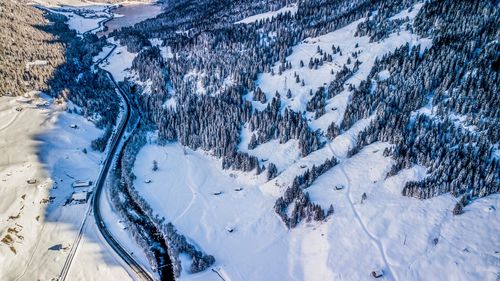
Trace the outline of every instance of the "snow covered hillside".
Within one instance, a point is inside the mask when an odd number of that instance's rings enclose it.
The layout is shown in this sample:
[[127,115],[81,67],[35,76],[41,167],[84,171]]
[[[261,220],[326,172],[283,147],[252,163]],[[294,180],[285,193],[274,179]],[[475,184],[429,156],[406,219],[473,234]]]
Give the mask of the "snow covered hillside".
[[[0,225],[1,240],[0,247],[1,266],[0,280],[25,280],[57,278],[76,235],[88,205],[71,200],[78,191],[71,185],[77,180],[94,181],[103,155],[92,151],[90,141],[102,134],[92,123],[78,115],[68,113],[63,110],[67,107],[75,108],[71,105],[61,104],[55,100],[33,94],[27,97],[14,98],[4,97],[0,99],[2,120],[10,120],[0,128],[0,148],[2,156],[0,163],[0,206],[1,210]],[[87,229],[75,262],[76,266],[70,272],[70,277],[80,275],[84,272],[86,277],[92,279],[96,276],[120,276],[127,279],[128,275],[116,262],[98,239]],[[86,259],[85,263],[79,263],[80,258]],[[89,267],[93,267],[92,273],[87,272]]]
[[[491,281],[499,279],[500,243],[500,160],[499,156],[500,76],[499,40],[500,7],[491,1],[419,0],[313,0],[309,1],[263,0],[228,1],[208,0],[169,0],[158,4],[117,6],[74,0],[55,0],[35,0],[45,6],[62,5],[41,11],[32,21],[48,20],[42,29],[31,31],[39,42],[57,42],[46,49],[59,51],[56,60],[46,54],[12,61],[0,52],[0,60],[9,62],[8,70],[21,63],[12,77],[23,77],[0,95],[0,167],[0,279],[128,280],[132,279],[233,281],[372,280],[409,281],[432,280]],[[26,24],[16,26],[16,36],[23,39]],[[9,23],[9,14],[0,18]]]
[[[227,280],[369,280],[371,270],[384,270],[386,280],[496,280],[498,253],[493,249],[500,241],[495,234],[499,229],[496,211],[499,207],[500,199],[498,195],[478,200],[463,216],[455,217],[450,213],[456,201],[452,196],[444,196],[425,201],[400,197],[404,181],[421,178],[426,170],[418,167],[403,172],[395,178],[383,179],[392,161],[381,154],[387,144],[379,143],[367,147],[356,156],[345,160],[325,174],[308,189],[312,200],[326,206],[332,203],[335,207],[335,215],[321,223],[305,223],[290,232],[272,211],[275,198],[267,192],[282,181],[290,181],[292,175],[284,175],[264,186],[265,177],[246,173],[222,170],[220,161],[202,152],[186,149],[176,143],[164,146],[148,145],[139,152],[134,173],[137,177],[135,185],[140,195],[150,203],[155,212],[175,224],[178,229],[203,250],[218,258],[214,268]],[[179,280],[221,280],[213,271],[195,274],[184,271]],[[330,152],[319,150],[317,158],[324,157]],[[158,171],[152,171],[153,161],[158,161]],[[182,259],[183,267],[189,267],[189,260]],[[367,199],[361,204],[362,193],[367,193]],[[295,165],[310,163],[307,158]],[[341,185],[346,187],[340,191],[333,187]],[[477,234],[474,229],[483,229]]]
[[262,20],[264,21],[272,18],[280,14],[290,13],[291,15],[295,14],[297,10],[297,6],[295,2],[294,4],[290,4],[282,8],[275,11],[254,15],[237,22],[235,23],[240,23],[244,24],[257,22]]
[[[183,271],[178,280],[257,280],[370,280],[373,272],[381,272],[384,280],[493,280],[497,279],[500,239],[495,235],[500,229],[500,221],[496,213],[500,203],[498,194],[476,200],[461,216],[453,216],[452,211],[457,204],[457,198],[449,194],[423,200],[401,196],[406,182],[424,180],[428,169],[420,164],[404,169],[391,178],[387,176],[396,162],[384,152],[392,144],[378,141],[365,146],[353,155],[349,152],[356,147],[358,135],[371,125],[374,115],[355,122],[351,128],[329,139],[325,135],[332,123],[340,126],[354,91],[368,77],[377,60],[406,44],[410,49],[420,44],[420,55],[432,46],[432,39],[412,33],[414,19],[425,4],[418,3],[395,14],[389,19],[400,23],[382,40],[375,41],[367,35],[359,36],[359,26],[368,19],[360,19],[334,31],[317,37],[309,37],[294,46],[288,56],[257,77],[254,91],[244,97],[254,109],[263,111],[273,105],[275,93],[280,92],[281,111],[303,112],[313,130],[320,130],[326,145],[304,157],[300,152],[300,142],[294,139],[283,142],[277,139],[253,145],[251,123],[243,124],[238,150],[256,157],[261,165],[275,163],[278,173],[275,179],[269,180],[265,173],[246,172],[222,169],[224,161],[213,156],[212,151],[192,150],[174,142],[160,146],[151,141],[138,152],[133,173],[136,177],[133,184],[141,199],[147,201],[154,215],[169,221],[198,248],[216,258],[213,270],[194,274],[188,270],[191,260],[180,254]],[[324,209],[334,206],[334,214],[318,222],[303,221],[296,228],[288,229],[274,212],[275,202],[293,182],[296,176],[313,167],[317,167],[332,156],[339,160],[338,164],[322,174],[306,189],[310,201]],[[343,89],[324,104],[325,111],[318,118],[308,107],[318,87],[327,87],[337,74],[346,69],[354,73],[343,81]],[[250,23],[275,16],[285,9],[249,17],[237,23]],[[385,70],[377,75],[379,84],[389,78],[391,73]],[[333,57],[321,60],[333,50]]]

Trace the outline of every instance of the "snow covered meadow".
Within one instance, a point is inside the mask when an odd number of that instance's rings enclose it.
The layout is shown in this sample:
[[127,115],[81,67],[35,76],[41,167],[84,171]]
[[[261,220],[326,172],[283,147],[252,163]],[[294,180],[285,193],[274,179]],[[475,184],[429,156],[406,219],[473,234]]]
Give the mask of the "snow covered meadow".
[[[384,270],[386,280],[495,280],[498,256],[493,246],[500,243],[499,238],[487,234],[497,232],[500,224],[495,219],[500,197],[493,196],[479,200],[468,208],[463,216],[455,217],[450,214],[456,199],[447,195],[424,201],[400,196],[404,181],[421,178],[425,175],[425,169],[418,167],[405,171],[397,176],[384,179],[392,161],[381,154],[386,144],[378,143],[367,147],[354,157],[346,159],[319,178],[308,190],[312,200],[326,207],[330,204],[335,205],[335,214],[321,223],[304,223],[289,231],[273,211],[274,190],[293,178],[293,173],[283,173],[275,180],[265,184],[265,176],[222,170],[220,161],[201,151],[193,151],[176,144],[161,146],[150,144],[143,148],[138,156],[134,173],[137,177],[135,185],[141,196],[147,200],[158,214],[170,221],[196,245],[217,258],[215,269],[227,280],[369,280],[371,270]],[[326,157],[332,153],[329,147],[297,162],[290,169],[299,169]],[[180,280],[220,280],[212,271],[196,274],[182,273]],[[158,161],[159,171],[152,171],[153,161]],[[367,199],[361,204],[362,193],[367,193]],[[336,190],[334,186],[345,186],[343,190]],[[474,229],[484,229],[479,235]]]
[[[0,230],[2,234],[0,246],[0,280],[27,280],[56,278],[60,272],[70,248],[78,231],[88,205],[69,202],[75,189],[71,186],[75,180],[95,180],[103,154],[91,151],[90,142],[102,133],[89,121],[79,115],[66,112],[67,107],[75,109],[74,105],[62,103],[46,96],[34,94],[22,98],[4,97],[0,98],[0,114],[3,120],[11,120],[0,128],[0,148],[2,156],[0,163]],[[75,264],[69,272],[69,279],[85,276],[90,280],[102,276],[123,278],[129,276],[94,234],[95,230],[90,227],[86,229],[75,260]],[[94,268],[90,275],[88,268]]]

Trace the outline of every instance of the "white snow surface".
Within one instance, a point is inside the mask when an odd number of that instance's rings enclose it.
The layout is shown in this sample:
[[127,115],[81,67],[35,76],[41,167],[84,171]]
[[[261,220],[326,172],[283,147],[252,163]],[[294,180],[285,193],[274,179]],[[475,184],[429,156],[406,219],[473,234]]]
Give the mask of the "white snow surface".
[[[456,202],[449,194],[425,201],[401,196],[401,191],[405,181],[420,179],[426,174],[422,166],[406,170],[396,176],[384,179],[391,166],[391,159],[383,157],[384,143],[377,143],[367,147],[350,159],[341,158],[342,162],[323,175],[307,190],[313,201],[325,207],[333,204],[336,213],[323,222],[303,223],[289,232],[272,209],[276,197],[264,190],[292,178],[293,174],[282,173],[277,180],[266,183],[263,177],[248,173],[221,170],[221,161],[204,152],[185,149],[176,143],[164,146],[148,145],[141,150],[137,158],[134,173],[137,177],[135,185],[139,192],[151,205],[157,214],[166,218],[202,250],[216,257],[215,269],[224,273],[228,280],[369,280],[371,270],[382,269],[387,280],[495,280],[497,271],[499,236],[490,234],[500,231],[500,222],[495,211],[487,211],[491,204],[498,210],[500,196],[496,195],[475,201],[461,217],[450,214]],[[216,274],[208,270],[198,274],[183,273],[180,280],[219,280]],[[327,148],[311,158],[325,158],[331,150]],[[152,172],[152,160],[158,161],[159,171]],[[345,190],[337,191],[332,187],[338,184],[346,185]],[[360,204],[361,195],[366,192],[369,198]],[[226,232],[227,226],[235,229],[233,233]],[[221,195],[212,195],[221,190]],[[152,183],[145,183],[148,178]],[[240,186],[243,190],[235,191]],[[184,269],[190,264],[183,264]]]
[[[494,234],[500,232],[500,221],[496,211],[499,207],[500,194],[479,199],[465,208],[465,214],[453,217],[452,212],[457,200],[449,194],[426,200],[419,200],[402,196],[401,191],[407,181],[424,179],[427,168],[419,166],[404,170],[394,177],[385,178],[393,163],[391,159],[383,156],[383,152],[390,144],[378,142],[368,146],[351,158],[346,157],[348,150],[353,147],[358,133],[368,125],[371,118],[359,121],[350,129],[319,150],[303,158],[299,157],[296,140],[281,144],[275,140],[248,151],[248,143],[252,133],[243,127],[239,149],[258,157],[262,164],[268,161],[277,164],[279,176],[267,182],[264,174],[257,176],[254,171],[247,173],[221,169],[221,160],[211,156],[209,152],[193,151],[175,143],[160,146],[152,143],[142,148],[137,157],[134,173],[137,177],[134,183],[140,195],[150,203],[155,213],[171,222],[200,249],[216,258],[214,268],[227,280],[372,280],[370,273],[374,270],[381,270],[384,274],[383,280],[497,280],[500,236]],[[309,98],[309,90],[315,90],[332,80],[331,70],[338,72],[352,52],[359,51],[360,69],[346,84],[358,85],[368,74],[377,56],[381,56],[408,42],[411,47],[421,43],[423,49],[430,46],[431,40],[403,31],[391,35],[383,41],[370,43],[368,37],[353,37],[358,21],[338,30],[316,38],[309,38],[294,48],[287,60],[294,66],[280,75],[260,74],[258,84],[270,100],[276,90],[280,92],[284,106],[302,112]],[[301,222],[298,227],[288,230],[273,209],[274,202],[290,184],[294,177],[313,165],[318,165],[333,156],[340,160],[339,164],[321,176],[307,190],[312,201],[326,208],[332,203],[336,212],[323,222]],[[328,101],[327,113],[315,121],[309,112],[310,126],[324,131],[331,122],[341,123],[351,93],[346,90]],[[344,56],[334,55],[332,63],[327,63],[315,70],[306,67],[310,57],[315,57],[317,46],[330,53],[332,44],[341,48]],[[211,269],[195,275],[184,270],[179,280],[221,280]],[[414,17],[422,6],[418,3],[411,12],[403,11],[393,18]],[[305,80],[305,87],[295,84],[294,71]],[[390,78],[390,71],[381,71],[379,79]],[[158,161],[159,171],[153,172],[151,168],[153,160]],[[183,269],[189,268],[189,260],[181,256]],[[292,99],[287,99],[284,95],[289,88],[292,92]],[[267,105],[253,102],[256,109],[262,109]],[[343,190],[335,190],[334,185],[345,185]],[[306,63],[304,68],[298,67],[301,59]],[[367,194],[367,200],[360,202],[363,193]],[[227,232],[227,227],[235,229],[232,233]]]
[[[49,250],[50,247],[60,244],[64,247],[71,247],[77,234],[88,205],[84,204],[64,204],[73,192],[72,183],[76,180],[88,180],[95,181],[103,154],[94,152],[90,147],[90,142],[103,132],[81,116],[64,111],[66,106],[74,108],[71,104],[56,104],[53,99],[32,95],[24,98],[0,97],[0,120],[9,120],[0,122],[0,169],[0,240],[8,235],[14,239],[12,243],[0,242],[0,280],[49,280],[58,276],[70,250]],[[122,280],[130,278],[128,274],[93,232],[86,230],[68,276],[68,280]],[[36,180],[36,184],[27,184],[28,179]],[[22,111],[14,110],[22,107]],[[82,152],[85,147],[87,153]]]
[[97,56],[93,57],[93,63],[95,63],[107,56],[109,52],[110,52],[113,47],[113,45],[105,45],[102,50]]
[[109,57],[100,64],[100,67],[110,72],[113,76],[117,82],[122,81],[127,77],[131,77],[132,75],[130,71],[130,67],[132,66],[132,62],[137,54],[128,52],[126,47],[120,45],[111,38],[107,40],[113,44],[117,44],[117,47]]
[[107,17],[99,17],[95,16],[91,17],[84,17],[79,15],[74,12],[54,10],[51,10],[52,12],[64,15],[68,18],[67,25],[68,23],[69,28],[74,30],[80,35],[90,31],[96,32],[99,28],[99,23]]

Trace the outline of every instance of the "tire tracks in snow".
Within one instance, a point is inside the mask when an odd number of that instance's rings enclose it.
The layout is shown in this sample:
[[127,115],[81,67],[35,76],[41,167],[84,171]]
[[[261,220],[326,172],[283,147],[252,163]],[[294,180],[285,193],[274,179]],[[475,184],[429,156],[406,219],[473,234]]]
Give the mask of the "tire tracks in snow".
[[[41,239],[37,239],[37,241],[35,247],[30,255],[30,257],[23,271],[15,280],[16,281],[21,280],[24,276],[30,267],[31,264],[34,257],[34,256],[38,250],[38,249]],[[40,237],[41,236],[44,230],[46,224],[44,222],[39,233]]]

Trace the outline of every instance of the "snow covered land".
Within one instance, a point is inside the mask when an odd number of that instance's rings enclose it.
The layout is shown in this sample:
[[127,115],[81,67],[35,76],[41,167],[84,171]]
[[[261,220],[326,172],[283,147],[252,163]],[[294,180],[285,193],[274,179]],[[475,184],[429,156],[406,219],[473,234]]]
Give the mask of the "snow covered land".
[[[73,243],[88,205],[70,201],[76,191],[71,185],[77,180],[94,181],[98,173],[99,165],[103,155],[92,151],[89,143],[102,133],[89,121],[78,115],[65,112],[66,107],[75,108],[70,104],[66,104],[50,98],[33,93],[24,98],[4,97],[0,98],[0,114],[7,123],[2,123],[0,130],[0,153],[5,156],[0,159],[0,230],[2,234],[0,246],[0,280],[25,280],[57,278]],[[81,279],[84,275],[92,280],[98,276],[108,278],[127,278],[128,274],[94,234],[92,228],[87,228],[78,251],[75,264],[69,274],[69,278]],[[93,268],[91,275],[88,268]]]
[[[132,53],[128,52],[126,47],[120,45],[112,39],[109,39],[110,43],[118,46],[109,57],[100,64],[100,67],[112,73],[115,80],[119,81],[123,81],[127,77],[131,76],[130,68],[133,60],[137,54]],[[109,49],[107,53],[105,48],[96,58],[102,57],[105,54],[109,53]]]
[[[425,201],[401,197],[403,182],[423,177],[426,170],[418,167],[405,171],[401,175],[383,180],[392,162],[381,154],[387,144],[377,143],[366,148],[353,158],[347,159],[326,173],[308,189],[312,200],[326,206],[333,203],[336,209],[334,216],[321,223],[305,223],[290,232],[273,212],[274,190],[292,178],[292,174],[284,173],[275,180],[265,184],[265,176],[222,170],[220,161],[203,152],[186,149],[177,144],[161,146],[151,144],[144,147],[138,156],[134,173],[137,177],[135,184],[141,196],[148,201],[157,213],[173,223],[203,250],[217,257],[216,270],[227,280],[368,280],[372,270],[384,270],[386,280],[494,280],[496,276],[498,255],[494,248],[500,241],[496,233],[499,229],[496,211],[499,207],[500,197],[496,195],[478,201],[460,217],[452,217],[451,210],[456,202],[452,196],[443,196]],[[329,147],[297,162],[291,167],[308,166],[331,155],[333,151]],[[221,280],[213,271],[196,274],[183,273],[179,280]],[[158,171],[151,170],[153,160],[158,162]],[[360,202],[363,192],[367,194],[368,200]],[[346,186],[343,190],[335,190],[336,185]],[[483,229],[479,235],[473,229]]]
[[[111,5],[76,0],[34,0],[43,6],[65,6],[55,12],[67,15],[69,27],[84,41],[83,33],[92,32],[103,37],[93,42],[101,51],[93,51],[89,65],[94,78],[120,99],[102,102],[83,90],[96,107],[117,108],[118,122],[128,118],[124,137],[119,137],[117,152],[98,205],[103,218],[96,223],[89,200],[110,148],[100,152],[92,149],[95,139],[122,126],[95,126],[101,118],[93,111],[88,119],[77,113],[89,110],[62,98],[51,98],[36,90],[20,97],[0,96],[0,202],[0,280],[57,280],[71,262],[66,280],[141,280],[140,275],[99,230],[106,229],[128,255],[154,279],[187,281],[362,280],[419,281],[423,280],[498,281],[500,264],[500,193],[491,183],[498,183],[498,132],[491,124],[498,123],[494,85],[498,78],[498,54],[492,46],[498,43],[486,28],[471,31],[462,24],[453,30],[453,18],[433,12],[444,9],[438,1],[378,2],[359,0],[332,2],[246,1],[221,8],[219,1],[167,2],[177,9],[150,5],[143,8],[122,7],[123,15]],[[483,28],[499,10],[485,4],[470,5],[472,11],[481,11],[485,20],[470,16],[459,1],[451,6]],[[113,84],[98,80],[109,74],[123,87],[124,97]],[[26,68],[44,67],[50,61],[38,59],[26,62]],[[482,39],[452,45],[458,34]],[[115,16],[106,33],[102,22]],[[108,38],[107,33],[124,26],[128,27]],[[466,103],[475,97],[482,103]],[[486,77],[476,74],[480,68]]]
[[101,23],[112,15],[109,11],[110,5],[97,5],[78,7],[66,7],[66,6],[62,8],[58,7],[50,8],[49,10],[54,13],[60,14],[66,16],[68,19],[67,23],[70,29],[74,30],[80,35],[81,35],[87,32],[92,32],[94,33],[102,30]]
[[[427,168],[418,165],[404,170],[392,177],[386,177],[394,162],[382,152],[391,145],[380,141],[367,146],[352,157],[347,157],[349,149],[354,147],[358,133],[370,124],[369,118],[358,121],[350,130],[336,137],[323,148],[301,159],[297,140],[293,140],[280,144],[278,140],[272,140],[249,150],[251,132],[245,124],[239,149],[257,157],[261,163],[271,162],[276,164],[279,173],[276,179],[267,182],[266,175],[221,169],[221,160],[202,150],[194,151],[175,143],[160,146],[151,142],[140,150],[133,173],[137,176],[134,185],[142,198],[149,202],[155,214],[173,223],[179,231],[204,252],[214,255],[217,261],[212,270],[194,274],[184,269],[179,280],[228,280],[370,280],[372,271],[383,271],[383,280],[495,280],[498,276],[498,267],[500,238],[496,234],[500,229],[500,221],[497,214],[500,196],[495,195],[477,200],[460,216],[453,216],[452,211],[457,202],[456,198],[448,194],[425,200],[400,196],[406,182],[425,179]],[[291,96],[281,95],[282,109],[288,108],[298,112],[305,112],[307,103],[311,98],[309,92],[326,85],[354,52],[362,63],[352,77],[345,81],[345,85],[359,86],[360,82],[366,79],[376,59],[407,43],[410,47],[420,44],[422,52],[432,44],[431,38],[422,38],[402,28],[381,41],[371,42],[369,36],[353,36],[362,19],[330,33],[302,41],[285,60],[293,66],[281,75],[277,76],[280,64],[275,65],[273,74],[267,72],[258,76],[257,85],[267,96],[265,104],[252,100],[252,92],[246,96],[256,109],[263,110],[269,104],[275,92],[285,93],[290,90]],[[287,229],[273,211],[274,202],[292,182],[296,175],[334,155],[341,162],[322,175],[307,190],[311,200],[326,210],[331,203],[335,208],[335,214],[320,222],[304,222],[292,230]],[[332,122],[340,124],[352,93],[347,87],[344,91],[327,101],[325,114],[315,120],[313,113],[307,113],[312,128],[325,131]],[[333,44],[339,47],[344,55],[338,54],[331,61],[315,69],[300,66],[300,59],[321,58],[317,50],[329,50]],[[295,10],[293,5],[277,11],[252,16],[237,23],[249,23],[272,17],[281,12]],[[422,7],[420,3],[395,15],[391,19],[409,18],[410,23]],[[190,261],[181,255],[182,268],[188,268]],[[381,81],[391,75],[387,70],[378,74]],[[301,76],[302,84],[295,81],[295,75]],[[158,170],[152,170],[153,162],[157,162]]]

